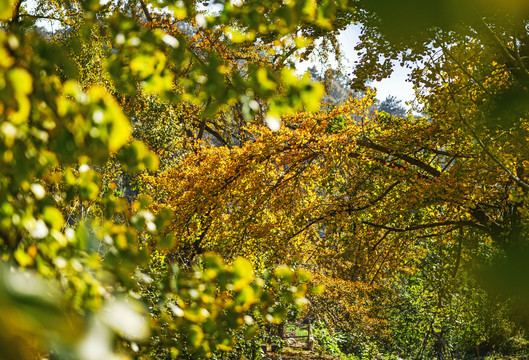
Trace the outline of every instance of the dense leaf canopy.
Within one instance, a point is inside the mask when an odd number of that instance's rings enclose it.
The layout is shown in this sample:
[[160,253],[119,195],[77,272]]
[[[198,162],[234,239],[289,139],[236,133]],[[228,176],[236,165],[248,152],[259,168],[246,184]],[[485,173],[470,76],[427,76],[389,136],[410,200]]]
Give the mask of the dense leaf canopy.
[[[373,351],[372,343],[401,355],[443,358],[487,346],[503,346],[529,327],[527,276],[529,272],[527,151],[529,75],[527,16],[529,8],[523,1],[472,1],[437,3],[414,1],[197,1],[46,1],[0,0],[0,257],[1,347],[7,360],[40,357],[98,359],[120,356],[135,358],[256,358],[259,342],[266,342],[272,326],[297,313],[297,305],[335,331],[354,331],[350,352]],[[350,97],[344,101],[344,77],[329,68],[320,82],[295,72],[295,60],[341,58],[337,34],[353,22],[362,24],[358,62],[352,72]],[[405,114],[391,97],[378,106],[368,84],[389,75],[396,60],[411,68],[417,96],[414,111],[423,115]],[[317,283],[325,285],[326,291],[318,296]]]

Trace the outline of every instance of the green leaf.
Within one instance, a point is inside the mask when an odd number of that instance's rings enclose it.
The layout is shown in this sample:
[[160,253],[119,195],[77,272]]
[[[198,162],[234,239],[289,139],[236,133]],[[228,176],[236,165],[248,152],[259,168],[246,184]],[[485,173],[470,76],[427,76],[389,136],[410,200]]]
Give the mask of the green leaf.
[[75,238],[77,241],[77,246],[78,246],[80,250],[86,250],[88,249],[91,242],[91,236],[90,229],[86,222],[81,222],[78,226],[75,232]]
[[77,181],[77,185],[79,190],[79,195],[84,199],[91,200],[95,200],[99,194],[98,177],[97,173],[93,170],[89,170],[81,173]]
[[259,328],[257,325],[251,325],[244,330],[244,338],[245,340],[249,340],[253,338],[257,332]]
[[166,250],[170,249],[175,245],[176,239],[174,235],[173,234],[169,234],[161,237],[158,243],[158,248],[161,250]]
[[26,95],[30,94],[33,90],[33,78],[27,70],[20,68],[16,68],[9,70],[7,76],[11,83],[16,94],[21,94]]
[[219,255],[210,252],[205,254],[204,253],[203,260],[205,264],[208,269],[222,269],[223,267],[223,263]]
[[268,71],[264,68],[260,68],[257,70],[256,77],[257,80],[263,92],[272,91],[276,89],[277,84],[272,80],[269,77]]
[[272,317],[271,322],[277,324],[281,323],[284,318],[286,317],[287,313],[287,309],[282,306],[276,306],[271,312]]
[[310,289],[310,293],[314,295],[319,295],[323,294],[323,293],[325,289],[324,285],[320,284],[318,284]]
[[189,330],[188,337],[188,341],[190,346],[196,349],[197,348],[201,345],[204,338],[204,334],[201,328],[197,325],[192,325]]
[[249,284],[253,279],[253,267],[250,261],[246,259],[242,258],[237,258],[233,264],[233,269],[235,280],[233,284],[233,290],[237,291],[240,290]]
[[57,230],[62,228],[65,222],[62,214],[57,208],[50,206],[46,206],[44,209],[43,213],[43,217],[46,222],[54,229],[58,229]]
[[239,312],[248,310],[252,304],[253,304],[257,301],[257,297],[252,287],[246,286],[240,291],[235,300],[237,305],[236,311],[240,311]]
[[34,261],[32,257],[28,255],[24,249],[19,247],[16,251],[15,250],[14,256],[18,263],[23,267],[25,267],[33,265]]
[[123,147],[118,153],[118,160],[121,161],[127,171],[136,172],[145,170],[154,171],[158,168],[159,162],[158,156],[152,152],[140,141],[135,140],[129,144]]
[[107,93],[105,89],[99,86],[94,86],[89,89],[87,93],[90,97],[93,103],[104,102],[105,107],[102,112],[99,113],[95,110],[93,114],[94,121],[99,124],[109,124],[110,128],[106,136],[103,140],[107,142],[109,152],[115,152],[128,142],[132,133],[131,125],[118,104],[111,95]]
[[280,279],[288,283],[292,283],[294,279],[294,272],[289,267],[285,266],[279,266],[274,270],[274,274]]
[[304,269],[298,269],[296,272],[297,276],[299,281],[304,282],[309,281],[313,278],[312,277],[311,273]]
[[17,111],[9,112],[9,119],[16,124],[20,124],[26,121],[30,113],[31,104],[27,96],[33,91],[33,79],[29,73],[29,72],[21,68],[15,68],[8,71],[7,76],[13,88],[15,98],[17,102]]
[[5,21],[10,20],[13,15],[16,0],[0,0],[0,20]]

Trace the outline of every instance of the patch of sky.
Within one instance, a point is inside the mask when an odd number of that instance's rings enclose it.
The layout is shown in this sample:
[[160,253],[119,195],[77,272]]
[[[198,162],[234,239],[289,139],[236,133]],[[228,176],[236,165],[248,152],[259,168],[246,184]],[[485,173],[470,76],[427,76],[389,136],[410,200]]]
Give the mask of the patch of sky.
[[[354,48],[359,41],[360,25],[352,24],[338,35],[338,38],[343,57],[344,58],[337,60],[331,57],[326,65],[315,59],[310,59],[307,61],[298,61],[295,63],[298,74],[304,73],[309,67],[316,67],[320,73],[324,73],[328,65],[335,69],[340,69],[345,74],[350,74],[358,57]],[[385,99],[389,96],[394,96],[398,99],[406,103],[410,103],[415,99],[415,94],[412,83],[407,80],[410,74],[410,69],[400,66],[399,62],[394,62],[394,70],[392,74],[389,78],[371,83],[370,86],[377,90],[377,98],[381,101]]]

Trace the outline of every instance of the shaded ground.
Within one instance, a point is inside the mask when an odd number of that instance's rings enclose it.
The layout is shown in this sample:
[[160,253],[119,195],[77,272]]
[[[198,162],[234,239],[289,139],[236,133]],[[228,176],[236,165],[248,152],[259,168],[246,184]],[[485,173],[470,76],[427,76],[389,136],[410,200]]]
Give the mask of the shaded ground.
[[288,347],[283,350],[281,354],[273,353],[275,352],[270,352],[266,354],[265,359],[276,360],[292,360],[296,359],[311,360],[339,360],[339,358],[328,356],[319,355],[311,351],[306,350],[298,348]]
[[[280,354],[270,350],[272,349],[267,345],[267,352],[263,359],[274,360],[293,360],[297,359],[306,360],[340,360],[339,358],[331,356],[319,354],[317,351],[312,350],[312,345],[309,351],[309,334],[311,334],[310,325],[306,325],[298,323],[292,323],[287,325],[284,333],[285,345]],[[313,343],[312,335],[310,335],[311,341]]]
[[281,354],[271,353],[266,353],[265,359],[276,360],[292,360],[296,359],[313,360],[339,360],[339,358],[332,357],[328,356],[324,356],[316,354],[313,352],[305,350],[286,348]]

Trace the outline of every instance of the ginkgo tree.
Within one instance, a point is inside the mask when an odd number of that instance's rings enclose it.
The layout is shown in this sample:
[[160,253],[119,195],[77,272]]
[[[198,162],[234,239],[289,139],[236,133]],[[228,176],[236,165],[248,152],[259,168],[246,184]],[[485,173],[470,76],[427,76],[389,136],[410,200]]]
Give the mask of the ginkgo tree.
[[[402,3],[360,1],[231,1],[208,4],[197,1],[44,1],[2,0],[0,4],[0,142],[3,179],[0,183],[0,250],[2,255],[0,302],[4,308],[0,321],[7,330],[0,338],[2,348],[9,348],[8,359],[51,355],[97,359],[119,354],[134,357],[211,357],[234,349],[236,337],[251,338],[261,321],[279,322],[289,305],[302,303],[309,277],[302,268],[311,270],[328,291],[321,297],[310,297],[314,311],[340,329],[356,328],[367,337],[389,335],[392,299],[412,296],[436,283],[441,289],[424,291],[438,299],[432,319],[424,315],[422,347],[446,336],[438,327],[442,309],[455,286],[450,285],[479,255],[496,266],[479,270],[489,278],[512,277],[512,269],[524,271],[526,227],[526,30],[523,4],[513,1],[492,8],[472,2],[434,6],[415,1]],[[356,20],[364,25],[358,49],[363,57],[355,71],[354,86],[389,75],[393,59],[419,64],[413,74],[426,117],[397,118],[373,111],[373,95],[320,109],[324,87],[296,74],[290,60],[307,58],[322,41],[339,53],[336,35]],[[526,291],[516,283],[508,283],[505,293],[525,300]],[[52,22],[55,32],[37,31],[36,22]]]
[[[206,255],[190,269],[182,272],[177,265],[155,267],[157,248],[167,246],[160,233],[167,223],[167,213],[151,214],[146,197],[135,198],[126,194],[131,189],[123,173],[157,169],[157,156],[142,143],[131,138],[133,131],[141,133],[142,115],[157,106],[170,114],[198,112],[198,135],[215,131],[207,122],[222,118],[221,112],[240,101],[243,107],[272,118],[304,106],[314,107],[321,95],[320,86],[294,76],[293,71],[259,59],[249,49],[243,70],[222,57],[237,56],[241,33],[231,27],[237,19],[277,44],[274,51],[281,54],[281,38],[288,35],[302,18],[312,28],[330,24],[324,13],[314,17],[317,7],[269,6],[272,12],[246,18],[248,6],[238,10],[227,7],[215,19],[197,13],[195,3],[162,4],[172,15],[141,3],[85,1],[30,2],[1,0],[0,5],[2,28],[0,35],[0,108],[2,161],[0,247],[2,259],[0,289],[3,357],[16,359],[51,356],[96,359],[135,353],[134,357],[169,356],[208,357],[219,351],[228,351],[234,344],[234,333],[244,330],[249,338],[255,331],[254,316],[275,323],[285,315],[284,306],[302,303],[310,275],[283,267],[264,275],[265,280],[255,279],[250,262],[240,258],[227,265],[215,255]],[[35,31],[34,22],[40,18],[60,23],[59,31],[51,36]],[[174,25],[185,20],[193,26],[208,26],[200,36],[186,36]],[[208,36],[221,37],[228,47],[207,47]],[[148,143],[153,150],[173,150],[164,140],[157,149],[155,141]],[[181,117],[178,126],[192,132],[195,128]],[[304,44],[300,37],[295,46]]]
[[[465,142],[472,145],[473,151],[460,151],[458,156],[473,156],[479,159],[479,172],[467,178],[465,185],[472,189],[472,195],[464,205],[472,220],[484,225],[484,231],[501,253],[492,266],[483,265],[482,274],[483,282],[494,293],[499,294],[515,305],[515,318],[527,326],[524,304],[527,300],[527,285],[520,274],[526,274],[527,240],[527,88],[528,84],[527,61],[527,5],[521,1],[498,3],[465,1],[455,4],[424,4],[412,1],[397,9],[389,2],[382,1],[377,3],[363,3],[365,14],[370,14],[361,37],[366,40],[357,48],[365,55],[357,71],[359,82],[374,73],[387,74],[392,59],[398,59],[414,68],[412,78],[425,105],[424,110],[441,129],[464,136]],[[421,19],[409,27],[398,26],[394,19],[410,19],[410,17]],[[379,61],[381,53],[387,61],[384,66]]]
[[[455,277],[464,265],[483,260],[482,266],[473,266],[492,294],[499,293],[518,310],[515,316],[517,323],[526,323],[523,308],[527,293],[525,284],[515,281],[518,273],[526,273],[526,148],[526,7],[517,1],[502,4],[472,3],[433,5],[412,1],[403,5],[399,3],[359,1],[339,9],[333,20],[340,25],[343,18],[363,22],[363,31],[358,49],[363,57],[356,68],[353,86],[362,87],[365,81],[389,75],[393,59],[415,67],[412,74],[426,118],[397,118],[369,113],[369,99],[326,112],[314,113],[303,112],[282,118],[283,127],[276,134],[252,123],[243,128],[244,142],[238,141],[235,146],[226,141],[207,143],[154,177],[147,176],[145,186],[157,200],[156,209],[169,208],[174,211],[174,229],[185,229],[174,239],[175,251],[186,262],[206,250],[214,249],[229,258],[243,252],[261,269],[279,262],[316,269],[330,290],[325,300],[313,300],[331,309],[329,316],[343,315],[354,319],[355,312],[377,316],[372,300],[389,288],[397,269],[409,274],[422,264],[433,249],[441,253],[447,249],[458,249],[440,266],[447,266]],[[436,334],[442,339],[442,334],[426,329],[424,344]],[[429,241],[444,243],[446,248],[433,246]],[[353,324],[367,323],[365,316]],[[444,295],[438,292],[441,309]]]
[[[175,239],[175,252],[186,262],[205,251],[215,249],[228,258],[240,254],[250,257],[261,269],[279,262],[316,269],[329,290],[325,298],[315,299],[338,324],[360,312],[376,316],[376,308],[371,301],[390,287],[396,273],[413,273],[428,257],[430,251],[453,251],[443,264],[455,278],[464,265],[471,266],[489,287],[515,305],[517,323],[524,323],[523,309],[518,307],[526,300],[525,285],[515,281],[517,271],[525,274],[526,234],[525,169],[526,165],[525,54],[524,18],[508,17],[515,11],[510,8],[479,8],[478,17],[447,19],[425,16],[425,23],[417,22],[417,35],[409,37],[412,26],[393,33],[391,6],[359,2],[358,16],[364,21],[363,41],[358,48],[366,53],[356,72],[355,84],[389,74],[391,59],[399,57],[404,62],[421,61],[412,75],[424,105],[425,118],[398,118],[368,112],[369,100],[354,100],[346,106],[326,112],[300,113],[282,118],[283,127],[276,133],[252,124],[245,127],[246,143],[236,147],[209,143],[163,172],[146,177],[146,190],[156,198],[156,209],[168,208],[174,211],[173,229],[183,229]],[[451,291],[447,284],[439,294],[440,308]],[[424,343],[433,338],[436,331],[425,329]],[[421,5],[416,9],[431,15],[429,5]],[[433,246],[429,241],[437,241],[446,247]],[[483,261],[482,266],[472,266],[473,261]],[[381,53],[387,57],[380,65]],[[380,308],[387,306],[378,298]],[[367,318],[353,324],[367,323]],[[412,8],[402,7],[413,15]]]

